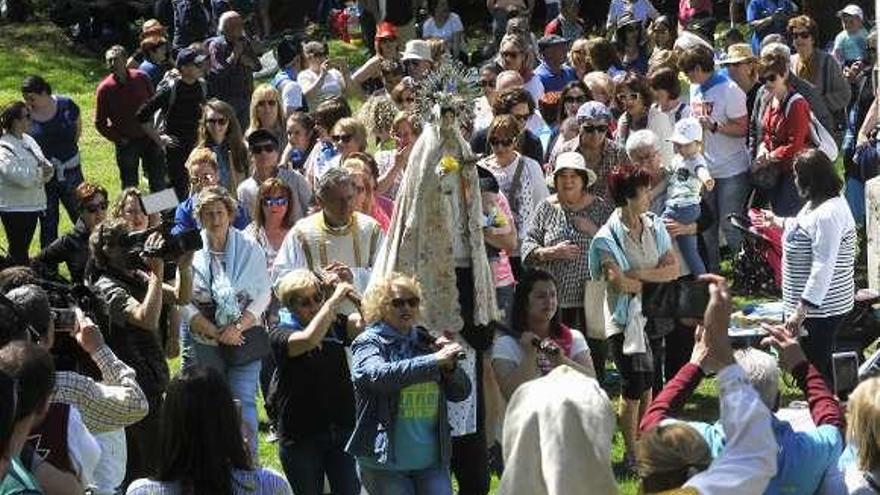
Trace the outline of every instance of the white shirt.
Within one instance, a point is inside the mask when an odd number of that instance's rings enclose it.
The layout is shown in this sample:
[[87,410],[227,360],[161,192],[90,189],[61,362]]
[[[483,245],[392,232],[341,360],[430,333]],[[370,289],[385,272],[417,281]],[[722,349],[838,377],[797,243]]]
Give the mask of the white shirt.
[[450,12],[446,21],[442,26],[438,26],[433,16],[428,18],[423,25],[423,39],[440,38],[447,42],[447,47],[451,49],[451,44],[456,33],[462,32],[464,28],[459,16],[456,13]]
[[[341,95],[345,88],[344,76],[336,69],[329,69],[326,73],[321,88],[310,97],[306,97],[307,102],[310,110],[314,110],[320,102],[330,97]],[[306,69],[298,73],[297,81],[301,88],[308,88],[313,86],[320,76],[310,69]]]
[[531,79],[530,79],[524,83],[523,87],[533,98],[536,108],[538,108],[540,99],[545,93],[543,85],[541,82],[539,76],[533,75]]
[[281,85],[282,99],[285,109],[286,114],[288,109],[298,109],[303,107],[303,95],[301,86],[296,80],[286,80]]
[[[514,362],[518,367],[525,357],[525,354],[518,340],[509,335],[503,335],[495,339],[492,350],[492,360],[499,359]],[[573,338],[571,352],[569,357],[573,358],[583,353],[588,351],[588,346],[583,334],[579,331],[574,329],[570,329]]]
[[656,19],[660,14],[649,0],[635,0],[631,3],[624,0],[611,0],[606,26],[610,29],[614,29],[620,17],[625,13],[630,13],[638,20],[645,24],[648,19]]
[[[693,117],[708,116],[721,125],[735,119],[747,116],[746,95],[735,82],[729,80],[712,86],[707,92],[700,91],[700,85],[692,84],[690,90],[690,106]],[[746,137],[734,137],[718,132],[713,133],[706,131],[703,135],[703,148],[709,171],[713,178],[720,179],[736,176],[748,170],[750,161],[746,143]]]

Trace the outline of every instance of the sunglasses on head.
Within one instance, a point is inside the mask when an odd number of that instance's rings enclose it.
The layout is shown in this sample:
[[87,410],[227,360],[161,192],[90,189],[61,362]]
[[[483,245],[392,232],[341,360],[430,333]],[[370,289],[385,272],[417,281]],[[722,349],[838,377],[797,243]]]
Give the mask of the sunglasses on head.
[[108,207],[108,202],[106,201],[95,203],[89,203],[84,205],[83,208],[86,212],[93,214],[102,211],[106,211]]
[[608,125],[591,125],[585,124],[581,126],[581,131],[587,133],[593,133],[606,134],[608,130]]
[[420,304],[420,298],[416,297],[412,297],[408,298],[395,298],[391,300],[391,303],[394,308],[401,309],[406,305],[412,308],[417,308]]
[[511,146],[513,143],[513,139],[509,138],[492,138],[489,142],[491,146],[496,147],[500,146],[507,147]]
[[285,206],[289,203],[287,197],[281,196],[276,197],[267,197],[263,198],[263,204],[268,207],[279,206]]
[[333,135],[332,138],[334,142],[339,143],[346,143],[350,142],[353,136],[350,134],[340,134],[338,135]]
[[276,145],[269,143],[265,143],[261,144],[256,144],[250,147],[250,149],[253,154],[268,153],[272,153],[277,151]]
[[219,118],[212,118],[206,119],[206,124],[211,125],[226,125],[228,122],[226,118],[221,117]]

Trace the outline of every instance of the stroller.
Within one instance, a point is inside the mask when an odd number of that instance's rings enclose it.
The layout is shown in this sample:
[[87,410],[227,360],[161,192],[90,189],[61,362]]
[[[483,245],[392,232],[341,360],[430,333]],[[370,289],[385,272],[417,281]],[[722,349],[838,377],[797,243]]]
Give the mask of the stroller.
[[728,220],[734,228],[742,232],[743,238],[740,250],[734,257],[733,264],[733,284],[732,289],[736,294],[756,297],[777,298],[781,296],[782,274],[782,231],[777,227],[758,227],[752,224],[759,211],[751,208],[747,216],[739,214],[728,214]]

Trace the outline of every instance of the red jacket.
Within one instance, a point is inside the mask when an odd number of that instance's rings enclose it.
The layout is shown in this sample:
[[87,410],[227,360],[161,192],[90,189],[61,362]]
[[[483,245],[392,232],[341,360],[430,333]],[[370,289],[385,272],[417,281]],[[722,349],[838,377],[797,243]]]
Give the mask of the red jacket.
[[[784,173],[790,173],[793,159],[800,151],[810,146],[810,106],[806,99],[796,93],[788,96],[776,107],[772,101],[768,106],[762,118],[764,131],[763,140],[764,145]],[[790,106],[786,115],[785,106]]]
[[121,83],[112,73],[104,78],[97,87],[96,96],[95,126],[104,137],[115,143],[122,139],[133,139],[146,136],[136,115],[137,111],[153,94],[154,90],[148,76],[139,70],[128,69],[128,81]]

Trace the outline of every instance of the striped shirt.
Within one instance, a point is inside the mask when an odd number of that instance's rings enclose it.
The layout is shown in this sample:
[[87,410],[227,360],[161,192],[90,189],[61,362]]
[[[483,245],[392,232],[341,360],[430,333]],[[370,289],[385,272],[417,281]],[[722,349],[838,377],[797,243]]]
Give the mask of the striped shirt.
[[809,202],[794,218],[786,218],[783,245],[783,298],[785,313],[791,314],[802,300],[808,305],[807,317],[829,317],[848,313],[854,306],[854,263],[857,239],[854,220],[843,197],[835,197],[824,202],[813,210]]

